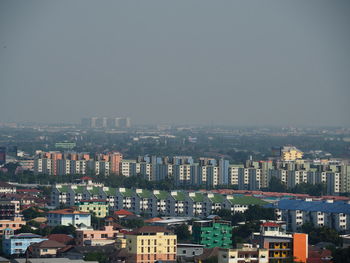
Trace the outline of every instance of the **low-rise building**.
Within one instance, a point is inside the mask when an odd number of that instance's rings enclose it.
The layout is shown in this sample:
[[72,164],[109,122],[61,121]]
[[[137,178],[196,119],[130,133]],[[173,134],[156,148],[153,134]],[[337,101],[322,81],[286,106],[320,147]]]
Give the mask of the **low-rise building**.
[[84,212],[88,212],[93,213],[96,217],[103,218],[107,216],[108,214],[108,206],[106,200],[100,199],[93,199],[89,200],[82,200],[77,204],[78,210]]
[[21,234],[5,236],[3,239],[3,252],[7,255],[21,255],[25,254],[26,251],[29,246],[35,243],[37,243],[48,239],[42,237],[42,236],[30,233],[21,233]]
[[59,210],[51,211],[48,212],[48,224],[49,226],[53,226],[62,225],[67,226],[71,225],[75,227],[79,227],[82,224],[86,226],[91,226],[91,217],[90,213],[86,212],[77,211],[73,209],[69,208],[67,209],[63,209]]
[[252,237],[252,241],[257,245],[262,248],[268,249],[269,253],[268,257],[270,262],[285,262],[289,260],[294,259],[298,262],[306,263],[308,256],[308,235],[303,233],[287,233],[281,228],[280,224],[273,222],[266,222],[261,225],[260,233],[253,233]]
[[28,249],[33,257],[56,257],[57,251],[60,249],[64,248],[66,245],[56,241],[52,240],[45,240],[38,243],[35,243],[29,246]]
[[251,244],[244,244],[235,249],[227,248],[229,249],[220,249],[218,253],[218,263],[244,263],[248,262],[261,263],[269,263],[268,249],[264,248],[253,247]]
[[112,225],[109,225],[104,227],[104,229],[100,230],[95,230],[91,228],[80,228],[76,230],[76,244],[79,246],[98,246],[110,244],[115,242],[118,237],[121,237],[125,236],[118,231],[120,230],[114,230]]
[[25,221],[20,217],[13,217],[15,218],[11,219],[0,220],[0,235],[3,235],[5,230],[7,229],[16,230],[20,229],[23,225],[26,225],[26,221]]
[[131,254],[130,260],[127,262],[134,263],[153,263],[158,261],[171,262],[176,262],[176,256],[177,236],[173,234],[168,230],[162,227],[154,226],[144,226],[134,231],[130,234],[126,234],[126,249],[129,254]]
[[191,258],[193,257],[202,255],[204,251],[204,245],[196,244],[178,243],[177,248],[177,257]]
[[16,187],[12,185],[5,182],[0,182],[0,194],[9,193],[16,193]]

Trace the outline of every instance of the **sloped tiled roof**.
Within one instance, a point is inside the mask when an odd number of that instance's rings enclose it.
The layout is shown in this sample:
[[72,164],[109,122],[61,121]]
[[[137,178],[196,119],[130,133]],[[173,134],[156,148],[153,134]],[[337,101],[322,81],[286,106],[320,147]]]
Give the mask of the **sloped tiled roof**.
[[180,201],[185,201],[185,197],[186,197],[184,192],[180,191],[177,191],[177,194],[173,195],[172,195],[175,200]]
[[202,202],[204,201],[204,197],[203,193],[197,192],[196,192],[194,196],[188,196],[195,202]]
[[58,242],[54,240],[46,240],[44,241],[40,241],[42,242],[32,244],[31,247],[40,248],[62,248],[66,246],[65,244]]
[[161,200],[164,200],[168,197],[169,193],[169,192],[161,190],[160,190],[158,194],[155,194],[156,197]]
[[117,211],[116,212],[115,210],[114,215],[133,215],[135,214],[131,212],[123,209]]
[[141,198],[151,198],[152,196],[152,192],[146,189],[143,189],[141,193],[137,193],[140,197]]
[[126,197],[132,197],[134,193],[134,191],[130,189],[126,188],[125,187],[125,192],[123,192],[119,191],[120,194]]
[[64,234],[51,234],[46,237],[50,240],[52,240],[60,243],[67,244],[74,240],[74,238],[68,235]]

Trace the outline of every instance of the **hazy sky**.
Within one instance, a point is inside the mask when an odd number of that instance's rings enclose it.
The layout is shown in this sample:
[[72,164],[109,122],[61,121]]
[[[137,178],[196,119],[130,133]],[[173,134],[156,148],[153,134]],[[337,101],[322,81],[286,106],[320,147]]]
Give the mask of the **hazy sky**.
[[327,0],[254,1],[250,0],[232,1],[181,0],[171,1],[79,1],[75,0],[59,1],[25,1],[1,0],[0,8],[0,121],[79,122],[81,117],[94,116],[130,116],[134,123],[226,124],[233,125],[343,125],[350,126],[350,1]]

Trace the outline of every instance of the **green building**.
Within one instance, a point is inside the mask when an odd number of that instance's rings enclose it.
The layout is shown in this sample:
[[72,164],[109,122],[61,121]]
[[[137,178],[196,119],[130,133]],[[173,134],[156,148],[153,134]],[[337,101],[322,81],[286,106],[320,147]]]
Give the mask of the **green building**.
[[222,248],[232,248],[232,239],[231,241],[232,229],[230,221],[216,220],[201,220],[193,222],[192,230],[192,234],[194,242],[203,245],[207,248],[219,247]]
[[101,218],[103,218],[107,216],[108,214],[108,206],[106,200],[92,199],[94,200],[81,200],[77,205],[79,211],[86,212],[94,213],[96,217]]

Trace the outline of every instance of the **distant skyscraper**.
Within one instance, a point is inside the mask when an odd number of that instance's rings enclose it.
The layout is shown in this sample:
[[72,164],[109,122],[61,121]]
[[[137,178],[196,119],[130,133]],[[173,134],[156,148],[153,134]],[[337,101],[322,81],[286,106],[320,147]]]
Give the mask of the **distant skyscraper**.
[[6,163],[6,147],[0,147],[0,165],[2,165]]
[[130,118],[119,118],[118,123],[118,127],[123,128],[130,128],[131,124]]
[[81,121],[81,126],[85,128],[130,128],[131,126],[131,121],[129,117],[125,118],[115,117],[111,118],[105,117],[98,118],[100,117],[92,117],[90,118],[83,118]]

